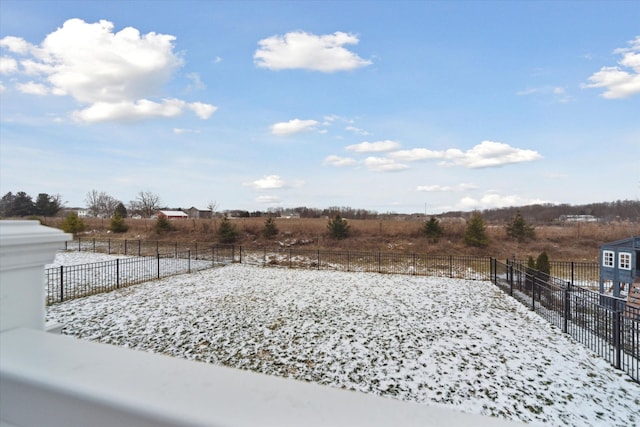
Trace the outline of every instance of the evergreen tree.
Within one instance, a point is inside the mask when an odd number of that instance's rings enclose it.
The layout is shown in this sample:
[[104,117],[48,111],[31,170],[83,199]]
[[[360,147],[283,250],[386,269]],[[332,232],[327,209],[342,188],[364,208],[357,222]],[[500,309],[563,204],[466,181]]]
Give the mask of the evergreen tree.
[[263,236],[267,239],[273,239],[279,232],[279,231],[276,224],[274,219],[270,216],[266,219],[264,226],[263,233],[262,231]]
[[228,244],[233,243],[237,240],[239,234],[235,227],[228,218],[229,217],[224,216],[220,222],[217,229],[216,234],[218,240],[222,243]]
[[159,215],[156,220],[156,222],[154,226],[155,232],[158,234],[162,234],[173,230],[173,227],[169,220],[163,215]]
[[77,213],[73,212],[68,214],[62,224],[62,230],[68,233],[72,233],[75,235],[80,232],[86,230],[86,225],[83,220],[78,217]]
[[33,201],[31,197],[24,192],[18,192],[15,197],[12,211],[10,215],[11,216],[23,217],[33,215],[35,210]]
[[534,227],[528,224],[527,223],[519,211],[518,210],[516,214],[512,220],[505,228],[508,236],[515,239],[519,242],[535,238],[535,232]]
[[551,270],[550,261],[548,255],[544,250],[537,258],[535,264],[535,268],[540,272],[548,276],[549,275]]
[[486,247],[489,243],[489,239],[486,233],[486,227],[484,221],[482,217],[478,211],[474,211],[470,220],[468,221],[464,239],[466,244],[470,246],[481,247]]
[[114,212],[115,214],[119,214],[122,219],[127,218],[128,214],[127,210],[123,203],[122,202],[118,202]]
[[62,208],[60,200],[60,196],[51,196],[45,193],[40,193],[38,196],[34,205],[34,214],[47,217],[52,217],[56,215],[60,210]]
[[423,235],[430,241],[434,243],[438,241],[443,235],[443,230],[440,224],[439,220],[432,216],[429,221],[425,222],[421,230]]
[[349,236],[350,232],[350,225],[348,224],[346,219],[341,218],[340,214],[336,214],[334,218],[329,221],[327,226],[329,231],[330,236],[336,239],[343,239]]
[[11,192],[9,192],[4,195],[0,201],[0,217],[11,217],[13,212],[15,200],[15,195]]
[[122,217],[118,211],[116,211],[114,215],[111,219],[110,226],[110,230],[115,233],[123,233],[127,231],[128,231],[128,226],[125,222],[124,218]]

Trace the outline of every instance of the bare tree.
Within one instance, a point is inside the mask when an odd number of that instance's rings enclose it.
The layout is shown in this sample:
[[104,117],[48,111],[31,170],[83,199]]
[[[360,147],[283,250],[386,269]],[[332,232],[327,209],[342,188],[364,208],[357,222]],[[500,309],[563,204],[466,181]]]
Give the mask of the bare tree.
[[87,193],[85,200],[86,205],[90,215],[97,217],[111,217],[115,211],[119,201],[105,192],[101,191],[100,192],[94,189]]
[[132,211],[139,212],[143,216],[148,218],[152,216],[160,208],[161,200],[159,196],[149,191],[140,191],[138,194],[136,199],[130,202],[130,208]]
[[218,205],[217,201],[213,200],[210,200],[207,206],[211,213],[211,217],[214,218],[218,207]]

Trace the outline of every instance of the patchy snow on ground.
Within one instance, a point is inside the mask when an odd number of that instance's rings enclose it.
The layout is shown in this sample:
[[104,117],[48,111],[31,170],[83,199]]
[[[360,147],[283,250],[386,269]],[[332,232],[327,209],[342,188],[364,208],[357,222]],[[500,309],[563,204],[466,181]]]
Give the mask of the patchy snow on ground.
[[446,406],[462,411],[539,424],[582,426],[628,426],[640,424],[640,385],[570,338],[488,282],[429,277],[271,268],[233,264],[225,267],[175,276],[47,307],[47,320],[65,324],[63,333],[94,341],[302,380],[409,401]]

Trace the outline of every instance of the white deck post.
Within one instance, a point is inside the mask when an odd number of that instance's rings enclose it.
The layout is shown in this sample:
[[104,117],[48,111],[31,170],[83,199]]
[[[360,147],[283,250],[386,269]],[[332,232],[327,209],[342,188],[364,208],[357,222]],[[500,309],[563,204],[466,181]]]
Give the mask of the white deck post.
[[53,261],[57,250],[64,247],[63,243],[73,237],[57,229],[40,225],[39,221],[24,221],[2,220],[0,224],[0,332],[20,327],[40,330],[44,330],[45,290],[43,280],[45,265]]

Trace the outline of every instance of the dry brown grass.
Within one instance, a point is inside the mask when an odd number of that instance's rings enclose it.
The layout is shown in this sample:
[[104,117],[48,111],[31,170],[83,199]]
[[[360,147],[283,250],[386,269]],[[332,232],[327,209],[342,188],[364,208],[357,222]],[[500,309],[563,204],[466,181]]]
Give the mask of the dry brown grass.
[[[640,235],[640,223],[635,222],[595,223],[583,223],[536,227],[536,240],[520,243],[508,238],[503,224],[488,224],[487,229],[491,242],[487,248],[470,248],[463,243],[466,226],[465,222],[443,221],[444,237],[436,244],[429,243],[420,233],[423,222],[416,220],[348,220],[351,227],[351,236],[343,240],[336,240],[329,237],[326,219],[294,219],[276,218],[276,224],[280,232],[274,241],[265,240],[261,235],[266,218],[240,218],[231,220],[241,234],[238,244],[267,246],[279,244],[301,246],[311,249],[323,249],[373,251],[397,251],[449,255],[486,255],[502,259],[514,256],[522,260],[530,255],[536,257],[541,251],[546,251],[552,260],[596,261],[600,244],[633,236]],[[82,235],[99,239],[128,239],[214,242],[218,220],[205,219],[195,220],[173,220],[174,231],[161,235],[154,233],[155,220],[126,219],[129,231],[123,234],[108,233],[110,221],[106,219],[85,219],[90,231]],[[59,228],[63,218],[49,218],[45,222],[49,225]]]

